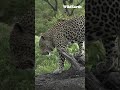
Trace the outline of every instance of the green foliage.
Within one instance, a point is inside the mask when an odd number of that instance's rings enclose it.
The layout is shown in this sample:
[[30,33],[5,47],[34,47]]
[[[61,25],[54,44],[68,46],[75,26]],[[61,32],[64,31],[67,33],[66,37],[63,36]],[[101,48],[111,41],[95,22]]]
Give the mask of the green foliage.
[[[35,74],[38,75],[40,74],[53,72],[57,67],[58,65],[57,66],[58,58],[58,54],[56,50],[56,49],[52,52],[50,56],[45,55],[47,56],[45,56],[40,54],[39,41],[40,38],[37,36],[35,36],[35,61],[36,59],[35,64]],[[67,61],[66,63],[65,61],[65,69],[68,69],[70,66]]]

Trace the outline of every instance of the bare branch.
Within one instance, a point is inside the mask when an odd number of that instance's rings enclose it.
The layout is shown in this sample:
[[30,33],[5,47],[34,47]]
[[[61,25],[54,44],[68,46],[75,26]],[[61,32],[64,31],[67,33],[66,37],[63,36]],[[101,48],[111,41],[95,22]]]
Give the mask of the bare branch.
[[58,7],[58,3],[57,0],[55,0],[55,6],[52,5],[49,1],[50,0],[45,0],[43,1],[47,2],[54,11],[57,11]]
[[55,0],[55,6],[56,12],[58,9],[58,4],[57,0]]

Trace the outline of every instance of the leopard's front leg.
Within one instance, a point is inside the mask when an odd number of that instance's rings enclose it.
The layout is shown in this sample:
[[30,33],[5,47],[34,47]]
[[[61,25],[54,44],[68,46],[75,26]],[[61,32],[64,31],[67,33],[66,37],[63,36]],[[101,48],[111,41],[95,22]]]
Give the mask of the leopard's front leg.
[[59,58],[58,65],[57,69],[52,73],[58,74],[56,73],[61,73],[64,69],[64,63],[65,59],[63,55],[62,56],[61,51],[60,53],[58,49],[65,49],[67,45],[67,40],[68,39],[64,38],[64,36],[62,32],[56,32],[54,35],[53,41],[55,46],[56,47],[59,54]]
[[58,73],[62,73],[63,70],[64,72],[64,63],[65,59],[63,55],[59,52],[59,56],[58,67],[57,68],[53,73],[57,74]]

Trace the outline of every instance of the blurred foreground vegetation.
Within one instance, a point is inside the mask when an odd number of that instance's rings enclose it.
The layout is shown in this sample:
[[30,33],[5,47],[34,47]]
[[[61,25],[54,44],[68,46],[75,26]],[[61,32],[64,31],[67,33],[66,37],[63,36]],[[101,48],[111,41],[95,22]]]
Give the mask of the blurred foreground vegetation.
[[11,59],[10,54],[9,42],[9,38],[11,27],[6,24],[2,23],[0,23],[0,90],[34,90],[34,70],[19,70],[14,67],[10,62]]

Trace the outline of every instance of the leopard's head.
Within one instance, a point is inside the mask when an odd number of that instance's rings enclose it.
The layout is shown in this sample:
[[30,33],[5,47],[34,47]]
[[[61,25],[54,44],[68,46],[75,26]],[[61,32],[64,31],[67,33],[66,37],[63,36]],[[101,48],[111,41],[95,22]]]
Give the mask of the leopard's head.
[[47,37],[43,34],[42,33],[39,41],[39,44],[42,56],[43,55],[48,55],[52,50],[53,52],[53,50],[55,47],[52,41],[49,37]]

